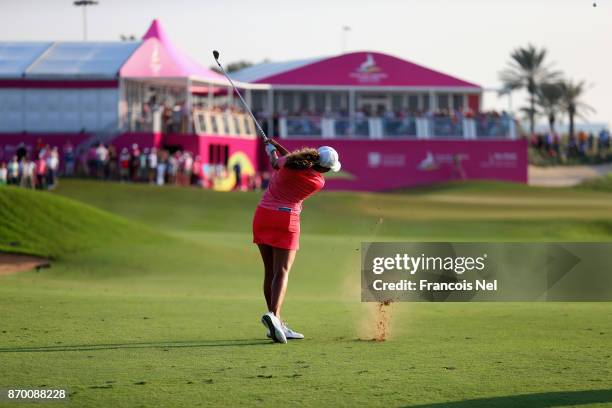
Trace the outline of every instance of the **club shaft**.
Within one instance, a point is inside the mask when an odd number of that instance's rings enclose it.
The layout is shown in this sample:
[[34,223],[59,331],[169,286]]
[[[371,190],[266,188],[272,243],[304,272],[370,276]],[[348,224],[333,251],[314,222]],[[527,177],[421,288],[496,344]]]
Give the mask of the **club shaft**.
[[255,117],[250,108],[233,82],[231,78],[224,69],[217,59],[216,61],[224,75],[229,81],[233,89],[237,94],[243,105],[253,120],[255,124],[257,131],[266,143],[268,140],[268,138]]

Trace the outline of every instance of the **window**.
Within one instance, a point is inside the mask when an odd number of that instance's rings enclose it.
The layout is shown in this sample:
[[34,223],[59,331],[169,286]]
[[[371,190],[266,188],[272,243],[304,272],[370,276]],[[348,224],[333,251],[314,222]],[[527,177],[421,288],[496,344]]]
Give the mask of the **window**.
[[424,111],[428,111],[429,110],[431,105],[430,102],[430,95],[428,94],[424,94],[420,97],[422,97],[422,108],[420,108]]
[[419,110],[419,95],[409,95],[408,98],[408,110],[415,112]]
[[347,103],[347,96],[346,94],[338,93],[332,93],[331,96],[331,111],[333,112],[337,112],[343,109],[346,109],[348,104]]
[[251,98],[252,106],[252,110],[255,112],[260,111],[264,111],[266,105],[265,101],[267,97],[267,93],[260,91],[252,91]]
[[438,94],[438,109],[448,109],[449,107],[449,95],[447,94]]
[[464,100],[464,96],[461,94],[454,94],[453,97],[453,108],[457,110],[462,110],[464,106],[463,102]]
[[315,112],[319,114],[325,111],[325,94],[323,93],[315,93],[314,96],[314,108]]
[[289,113],[293,113],[295,109],[294,106],[294,95],[296,95],[292,92],[283,92],[283,97],[282,95],[283,103],[283,108],[282,110],[287,112]]
[[403,98],[404,100],[404,95],[400,94],[394,94],[392,97],[392,109],[395,111],[399,111],[403,109],[404,107]]
[[227,166],[229,153],[229,146],[222,144],[209,144],[209,164],[219,164]]
[[300,101],[298,110],[301,111],[306,111],[309,109],[308,102],[308,98],[309,94],[304,92],[303,92],[299,94],[299,99]]

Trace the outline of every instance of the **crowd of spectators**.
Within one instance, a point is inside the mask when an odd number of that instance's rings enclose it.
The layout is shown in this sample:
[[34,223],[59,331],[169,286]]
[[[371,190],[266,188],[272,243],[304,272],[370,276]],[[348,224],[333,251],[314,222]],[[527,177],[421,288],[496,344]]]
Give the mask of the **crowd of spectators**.
[[[112,144],[96,143],[78,155],[73,145],[68,142],[61,149],[47,145],[42,147],[34,147],[21,144],[14,149],[0,148],[0,184],[16,185],[27,188],[50,189],[57,185],[59,175],[67,177],[75,176],[103,180],[117,180],[123,182],[138,182],[159,185],[170,185],[193,186],[204,188],[215,188],[215,180],[233,177],[235,182],[235,189],[243,191],[266,189],[270,174],[266,172],[246,176],[238,162],[229,168],[224,164],[209,164],[202,161],[200,156],[188,151],[174,151],[152,148],[141,148],[136,144],[118,149]],[[2,160],[8,153],[11,158],[6,162]]]
[[[164,133],[189,133],[189,114],[187,104],[183,101],[166,101],[158,104],[157,98],[152,97],[149,101],[131,109],[128,112],[128,117],[129,129],[133,131],[151,131],[154,129],[155,117],[159,116],[160,130]],[[192,113],[196,111],[208,111],[215,113],[244,114],[244,110],[235,105],[220,105],[211,107],[207,107],[206,103],[201,102],[194,102],[192,108]]]
[[581,130],[576,136],[562,138],[560,134],[551,132],[535,134],[531,138],[530,143],[532,147],[543,155],[552,158],[580,158],[597,156],[603,159],[607,159],[612,152],[610,148],[611,147],[610,132],[606,129],[602,129],[596,136],[593,132],[587,133]]
[[[463,119],[474,119],[477,137],[507,137],[510,132],[510,122],[514,119],[506,112],[488,111],[478,112],[468,109],[404,110],[387,110],[383,109],[375,111],[366,108],[356,110],[354,118],[350,119],[348,110],[341,110],[331,113],[305,111],[289,114],[285,112],[275,116],[273,122],[275,134],[279,131],[278,123],[280,118],[286,118],[287,135],[304,135],[313,136],[322,134],[322,118],[334,119],[335,135],[349,135],[365,137],[370,136],[369,119],[374,118],[381,118],[384,136],[416,136],[416,121],[420,118],[427,118],[431,124],[431,135],[436,136],[452,136],[461,137],[464,131],[463,126]],[[259,112],[258,116],[265,122],[266,116],[264,112]]]
[[132,106],[128,113],[129,128],[133,131],[150,131],[154,130],[154,118],[158,115],[160,122],[161,130],[165,133],[183,133],[187,132],[188,117],[187,104],[183,101],[178,101],[170,100],[159,102],[157,96],[152,96],[148,101],[143,103],[136,107]]
[[4,154],[0,155],[0,185],[10,185],[19,186],[32,189],[53,189],[57,186],[60,161],[60,155],[57,148],[46,145],[37,144],[35,148],[28,150],[25,145],[21,145],[9,156]]

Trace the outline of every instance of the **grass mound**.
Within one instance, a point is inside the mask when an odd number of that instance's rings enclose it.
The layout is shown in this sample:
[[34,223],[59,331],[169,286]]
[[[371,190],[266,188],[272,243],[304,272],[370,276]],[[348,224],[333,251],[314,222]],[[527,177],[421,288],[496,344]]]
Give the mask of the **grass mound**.
[[43,192],[8,187],[0,189],[0,251],[35,255],[54,258],[58,258],[81,249],[103,244],[112,240],[120,240],[137,235],[144,236],[148,235],[146,228],[125,219],[71,199]]

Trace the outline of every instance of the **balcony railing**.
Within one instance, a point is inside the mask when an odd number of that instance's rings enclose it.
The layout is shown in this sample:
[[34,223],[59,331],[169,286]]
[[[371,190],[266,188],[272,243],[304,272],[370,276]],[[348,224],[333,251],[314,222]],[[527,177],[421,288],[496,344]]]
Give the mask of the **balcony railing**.
[[317,138],[384,139],[465,139],[489,138],[512,139],[516,138],[516,130],[514,121],[510,116],[494,117],[461,118],[445,117],[414,117],[410,116],[399,118],[372,117],[366,118],[306,116],[302,117],[280,117],[279,122],[279,133],[282,138]]

